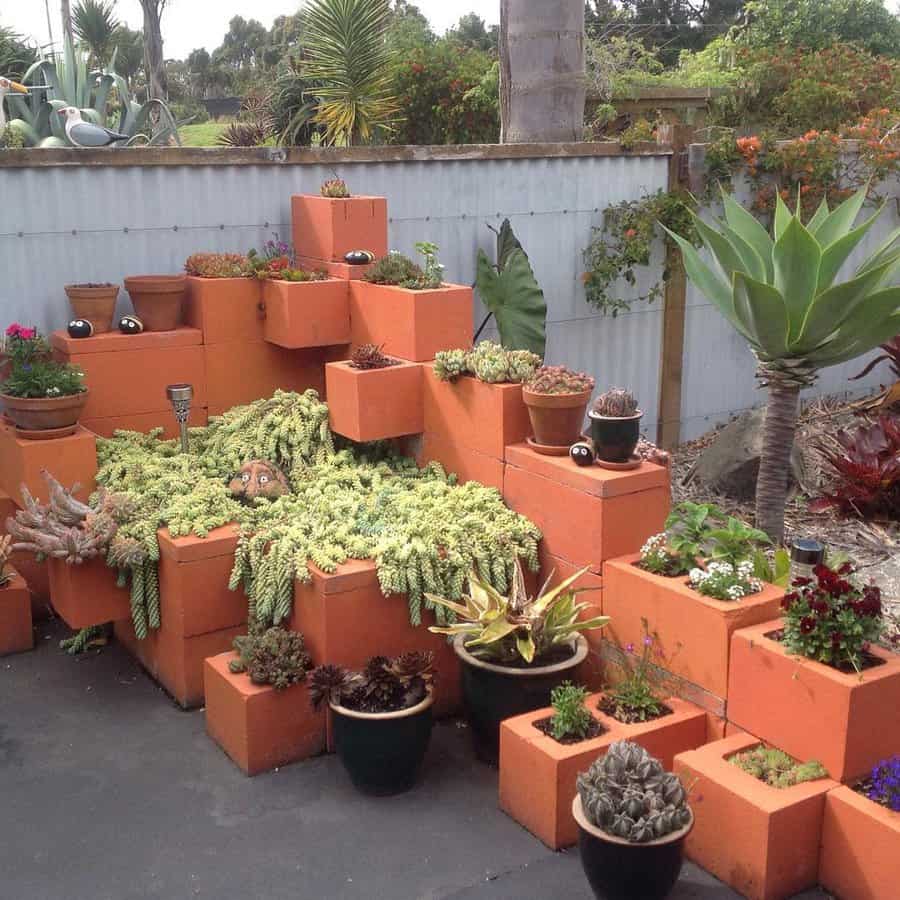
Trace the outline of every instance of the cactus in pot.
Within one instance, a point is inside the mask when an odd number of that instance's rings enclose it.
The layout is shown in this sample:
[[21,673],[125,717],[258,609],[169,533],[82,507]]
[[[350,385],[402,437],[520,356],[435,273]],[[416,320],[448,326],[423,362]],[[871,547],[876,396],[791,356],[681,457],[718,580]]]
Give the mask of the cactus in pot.
[[643,415],[632,392],[619,388],[613,388],[597,397],[588,413],[591,424],[591,434],[597,458],[602,462],[618,464],[625,464],[632,460],[640,435],[640,422]]

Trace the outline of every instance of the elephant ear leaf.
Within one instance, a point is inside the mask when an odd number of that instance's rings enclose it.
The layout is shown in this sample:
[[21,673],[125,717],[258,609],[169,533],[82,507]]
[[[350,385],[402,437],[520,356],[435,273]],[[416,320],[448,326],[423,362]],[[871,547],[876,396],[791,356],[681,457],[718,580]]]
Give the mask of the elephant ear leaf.
[[547,307],[543,292],[536,280],[527,256],[521,248],[516,247],[510,250],[500,272],[492,265],[483,251],[479,251],[477,260],[476,287],[485,306],[495,317],[502,345],[509,349],[523,349],[532,351],[543,358],[545,352]]
[[506,267],[509,256],[513,250],[518,249],[525,253],[524,249],[515,234],[508,218],[505,218],[498,231],[488,224],[488,227],[497,234],[497,268],[502,270]]

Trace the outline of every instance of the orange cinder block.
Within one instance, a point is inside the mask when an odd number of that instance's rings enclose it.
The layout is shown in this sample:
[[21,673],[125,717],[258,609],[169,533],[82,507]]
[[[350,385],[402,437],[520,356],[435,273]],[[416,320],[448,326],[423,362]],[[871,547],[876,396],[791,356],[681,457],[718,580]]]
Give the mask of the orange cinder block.
[[737,631],[733,634],[728,690],[728,719],[736,725],[781,749],[798,759],[818,759],[832,778],[844,782],[862,777],[879,761],[897,752],[900,747],[900,656],[872,644],[868,652],[882,662],[859,673],[845,673],[821,663],[789,655],[782,644],[770,636],[781,628],[781,620],[775,620]]
[[471,347],[473,324],[473,295],[471,287],[449,284],[437,289],[416,291],[396,286],[375,284],[364,281],[350,281],[351,340],[354,345],[370,343],[382,346],[385,353],[415,362],[430,361],[441,350]]
[[826,795],[819,873],[819,880],[826,889],[837,896],[854,900],[883,900],[896,896],[900,882],[900,813],[892,811],[870,800],[846,785],[834,789]]
[[185,299],[185,322],[188,326],[201,330],[204,344],[218,344],[232,342],[263,340],[264,311],[261,307],[262,297],[262,283],[257,278],[208,278],[189,276],[187,280],[187,291]]
[[770,620],[779,610],[784,590],[767,584],[762,591],[737,601],[722,601],[702,595],[689,586],[687,576],[669,577],[652,574],[638,567],[639,553],[617,559],[609,560],[604,564],[604,612],[613,618],[607,628],[608,636],[622,646],[632,643],[638,646],[644,636],[643,619],[647,620],[649,631],[657,635],[658,665],[723,699],[727,694],[732,635],[736,630]]
[[95,435],[81,425],[71,436],[47,440],[27,440],[17,437],[15,427],[0,424],[0,488],[20,508],[25,507],[21,487],[23,483],[35,498],[45,503],[49,498],[46,482],[40,472],[45,469],[69,490],[78,483],[75,495],[79,500],[86,501],[95,488],[95,476],[97,468]]
[[347,281],[335,279],[325,281],[291,282],[270,279],[265,282],[263,290],[263,302],[265,309],[264,336],[267,341],[289,349],[348,344],[350,338],[349,289]]
[[562,744],[539,730],[532,724],[553,715],[552,706],[505,720],[500,728],[499,785],[499,804],[502,809],[551,848],[557,849],[574,844],[578,837],[578,829],[571,812],[571,804],[576,792],[576,776],[585,770],[617,740],[636,741],[670,769],[675,754],[702,745],[707,730],[703,711],[684,701],[674,698],[664,701],[673,712],[647,723],[626,725],[598,711],[596,707],[602,695],[593,693],[584,704],[607,731],[595,738],[572,744]]
[[685,843],[686,855],[751,900],[780,900],[814,886],[817,882],[819,848],[826,794],[837,785],[826,778],[781,789],[772,787],[726,760],[731,755],[759,745],[758,739],[744,734],[738,734],[678,755],[675,760],[674,770],[691,790],[691,804],[696,822]]
[[357,280],[362,278],[367,271],[371,268],[372,264],[355,265],[327,260],[323,260],[312,257],[297,255],[296,260],[297,266],[307,271],[318,272],[325,272],[331,276],[347,280]]
[[457,475],[460,484],[470,481],[475,481],[487,486],[494,487],[502,492],[504,471],[504,465],[502,460],[458,444],[437,434],[426,432],[423,436],[420,446],[416,455],[418,464],[422,467],[431,461],[439,461],[446,471]]
[[48,561],[49,569],[51,601],[55,610],[71,629],[79,629],[116,621],[130,616],[130,595],[128,589],[117,587],[117,571],[107,566],[102,556],[77,564],[69,564],[63,560],[52,558]]
[[[180,432],[171,406],[167,409],[161,409],[155,412],[129,415],[105,417],[82,420],[81,425],[100,437],[111,437],[116,430],[136,431],[146,433],[158,427],[162,428],[162,439],[176,438]],[[188,423],[190,427],[206,426],[208,419],[207,408],[192,406],[189,414]]]
[[235,658],[235,653],[227,652],[204,660],[206,731],[245,773],[250,776],[321,753],[325,748],[325,713],[312,711],[307,685],[301,682],[280,691],[269,685],[255,685],[246,673],[231,673],[228,663]]
[[332,430],[357,442],[364,442],[419,433],[423,427],[422,367],[415,363],[403,362],[382,369],[364,370],[355,369],[346,361],[327,363],[325,369],[326,389]]
[[31,596],[25,581],[11,566],[7,565],[4,573],[10,577],[7,583],[0,587],[0,656],[16,653],[32,649],[33,641],[31,606]]
[[328,198],[317,195],[293,195],[291,199],[293,244],[297,254],[302,257],[342,262],[347,253],[354,250],[368,250],[378,258],[387,254],[387,201],[381,197],[357,196],[346,198]]
[[489,384],[470,376],[462,376],[453,382],[444,382],[437,378],[432,365],[427,365],[424,370],[425,428],[426,434],[470,448],[499,459],[504,459],[506,446],[522,443],[531,431],[527,409],[522,399],[522,386],[518,384]]
[[[49,598],[49,574],[46,560],[38,562],[33,553],[22,551],[12,553],[9,562],[25,581],[31,596],[31,614],[33,620],[46,618],[50,615]],[[0,490],[0,536],[7,534],[6,519],[14,517],[18,507],[8,495]]]

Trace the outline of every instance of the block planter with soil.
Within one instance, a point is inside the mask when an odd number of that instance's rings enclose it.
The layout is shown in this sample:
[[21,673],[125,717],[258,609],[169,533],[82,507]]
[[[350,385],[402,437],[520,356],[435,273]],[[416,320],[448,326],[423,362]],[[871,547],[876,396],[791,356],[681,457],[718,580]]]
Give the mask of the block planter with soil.
[[900,656],[873,645],[868,652],[873,664],[860,673],[846,672],[797,656],[791,656],[776,637],[782,625],[778,619],[737,631],[733,634],[728,697],[728,718],[734,725],[781,749],[797,759],[818,759],[833,779],[844,782],[865,776],[876,763],[900,749]]
[[415,362],[431,361],[439,350],[471,347],[473,328],[473,293],[471,287],[448,284],[436,289],[412,290],[396,286],[354,281],[350,283],[351,339],[354,345],[371,343],[382,347],[385,353]]
[[900,882],[900,812],[895,812],[869,799],[848,786],[840,786],[826,796],[819,871],[819,880],[826,889],[837,896],[854,900],[884,900],[897,895]]
[[387,254],[387,203],[384,197],[356,196],[345,198],[330,198],[317,195],[293,195],[291,199],[293,245],[298,255],[324,261],[343,262],[346,254],[354,250],[368,250],[378,259]]
[[185,312],[185,323],[192,328],[201,329],[203,336],[203,343],[207,345],[263,339],[262,284],[258,279],[242,277],[234,278],[212,278],[188,276]]
[[783,590],[767,584],[762,591],[735,601],[721,601],[701,594],[689,586],[687,575],[670,577],[650,573],[638,566],[639,553],[617,559],[609,560],[604,564],[604,613],[612,616],[606,634],[622,646],[632,643],[638,646],[644,635],[643,619],[647,621],[649,632],[657,635],[662,668],[699,686],[721,699],[727,696],[731,636],[738,629],[768,621],[779,612]]
[[9,577],[6,583],[0,587],[0,656],[16,653],[32,649],[33,643],[31,596],[24,579],[8,564],[3,573]]
[[624,724],[596,709],[602,694],[593,694],[584,702],[604,732],[584,741],[564,745],[535,726],[553,715],[552,706],[504,720],[500,730],[500,752],[499,803],[501,808],[551,848],[556,849],[574,844],[578,838],[578,829],[571,810],[577,774],[584,771],[617,740],[634,740],[659,760],[669,770],[676,754],[702,745],[706,738],[706,716],[703,711],[684,701],[674,698],[664,701],[670,712],[652,721],[635,724]]
[[327,363],[325,368],[326,392],[332,430],[359,443],[419,433],[423,430],[423,401],[422,366],[415,363],[401,362],[384,368],[364,370],[354,368],[346,361]]
[[264,335],[267,341],[289,349],[347,344],[350,339],[349,289],[347,280],[331,279],[322,281],[292,282],[269,279],[263,285],[263,302],[265,310]]
[[820,841],[826,794],[837,785],[833,780],[824,778],[783,788],[773,787],[728,761],[732,755],[760,745],[757,738],[744,734],[737,734],[678,755],[675,760],[674,770],[691,789],[691,801],[695,819],[694,827],[685,844],[687,856],[751,900],[779,900],[814,886],[817,881]]
[[117,587],[117,572],[106,565],[105,559],[98,557],[79,564],[70,564],[55,558],[49,560],[50,596],[53,607],[70,628],[78,629],[131,618],[129,589]]
[[313,711],[305,682],[279,690],[270,685],[255,685],[246,673],[232,673],[228,664],[237,657],[232,651],[205,659],[204,669],[206,729],[209,734],[244,772],[250,776],[322,753],[325,748],[325,713]]

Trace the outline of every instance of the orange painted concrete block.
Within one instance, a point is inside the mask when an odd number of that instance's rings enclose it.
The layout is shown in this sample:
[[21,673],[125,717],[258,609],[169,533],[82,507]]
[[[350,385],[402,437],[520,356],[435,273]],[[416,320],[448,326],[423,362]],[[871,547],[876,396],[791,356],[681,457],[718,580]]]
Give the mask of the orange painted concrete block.
[[[146,433],[157,427],[163,428],[162,438],[166,439],[178,437],[179,431],[171,406],[167,408],[148,413],[97,418],[82,420],[81,425],[100,437],[111,437],[116,430],[126,430]],[[206,426],[208,420],[207,409],[203,407],[197,407],[192,405],[188,421],[190,427]]]
[[[21,551],[11,554],[10,563],[27,584],[31,597],[31,611],[33,620],[48,618],[51,613],[49,599],[50,595],[48,566],[46,560],[38,562],[33,553]],[[14,517],[18,507],[8,495],[0,490],[0,536],[7,534],[6,519]]]
[[577,473],[578,467],[567,458],[542,457],[519,447],[508,447],[504,480],[504,499],[511,508],[531,519],[542,531],[547,553],[581,567],[587,564],[593,572],[599,573],[604,560],[637,550],[649,536],[662,530],[670,505],[670,498],[666,470],[647,464],[631,472],[610,472],[596,467],[583,477]]
[[385,353],[415,362],[430,361],[439,350],[471,347],[473,324],[473,293],[470,287],[450,284],[434,290],[415,291],[395,286],[374,284],[363,281],[351,281],[350,287],[351,340],[354,345],[372,343],[383,347]]
[[48,560],[49,569],[51,601],[55,610],[71,629],[78,629],[116,621],[130,616],[130,595],[128,589],[117,587],[117,572],[106,565],[105,559],[98,557],[77,565],[69,564],[59,559]]
[[347,280],[330,279],[326,281],[294,282],[267,280],[263,288],[263,303],[265,308],[264,333],[265,340],[285,348],[294,349],[348,344],[350,339],[349,288]]
[[396,365],[380,369],[366,370],[353,369],[347,361],[327,363],[325,369],[326,389],[332,430],[357,442],[365,442],[419,433],[423,430],[422,366],[415,363],[402,362]]
[[834,789],[826,795],[819,873],[819,881],[829,892],[847,900],[887,900],[897,895],[900,876],[900,813],[892,811],[857,793],[850,787],[842,786]]
[[584,771],[617,740],[634,740],[670,768],[676,754],[703,744],[706,734],[705,715],[703,711],[680,699],[665,700],[673,713],[649,722],[627,726],[598,711],[596,707],[601,695],[595,694],[587,698],[585,705],[606,730],[596,738],[573,744],[562,744],[535,727],[534,723],[553,715],[552,706],[505,720],[500,728],[499,787],[499,805],[503,810],[551,848],[556,849],[574,844],[578,837],[578,829],[571,812],[572,799],[575,795],[577,774]]
[[325,713],[312,711],[307,685],[303,682],[279,691],[269,685],[254,685],[247,674],[230,672],[229,664],[235,657],[235,653],[227,652],[204,660],[205,714],[207,732],[249,777],[323,752],[325,748]]
[[638,553],[620,559],[608,560],[604,566],[604,613],[613,617],[606,629],[607,636],[623,646],[629,643],[639,645],[644,636],[643,619],[647,620],[649,630],[658,636],[659,665],[721,698],[727,695],[732,635],[736,630],[768,621],[778,613],[784,590],[767,584],[763,591],[737,601],[721,601],[701,595],[689,586],[687,576],[669,578],[649,573],[637,566]]
[[728,698],[728,719],[742,729],[778,747],[798,759],[818,759],[835,780],[847,782],[864,776],[877,762],[897,752],[900,747],[900,656],[873,645],[868,652],[882,661],[860,673],[844,673],[820,663],[789,655],[781,643],[770,636],[782,627],[779,619],[733,633]]
[[425,434],[469,448],[498,459],[504,459],[507,446],[523,442],[531,431],[527,409],[522,399],[522,386],[518,384],[489,384],[470,376],[463,376],[452,382],[444,382],[437,378],[432,365],[427,365],[424,370]]
[[20,509],[25,505],[20,486],[24,483],[32,495],[41,502],[48,502],[47,484],[41,474],[42,469],[49,471],[60,483],[69,488],[77,483],[79,487],[75,494],[79,500],[86,501],[95,488],[95,477],[97,468],[95,435],[82,426],[71,436],[41,441],[25,440],[16,436],[15,428],[0,424],[0,488]]
[[246,341],[263,341],[264,314],[260,305],[262,301],[262,283],[257,278],[205,278],[189,276],[187,280],[187,291],[185,303],[185,324],[202,331],[204,345]]
[[349,560],[330,575],[310,565],[312,578],[310,583],[295,582],[293,612],[288,627],[303,633],[308,651],[316,664],[335,664],[351,668],[360,668],[374,655],[396,656],[414,650],[435,652],[435,707],[437,715],[450,715],[459,708],[459,662],[450,644],[441,636],[430,633],[426,626],[434,624],[433,613],[423,612],[423,624],[417,627],[410,624],[407,598],[399,595],[384,597],[378,582],[374,562],[370,560]]
[[347,280],[360,280],[373,264],[353,265],[342,262],[318,259],[314,257],[297,255],[296,260],[297,266],[305,270],[316,272],[323,271],[331,276]]
[[231,525],[213,530],[206,539],[192,536],[172,538],[165,528],[158,532],[160,548],[159,576],[160,588],[160,615],[165,628],[184,637],[191,637],[242,625],[247,622],[248,600],[243,589],[229,591],[228,584],[234,561],[234,552],[237,542],[236,528]]
[[203,348],[209,388],[208,412],[210,416],[219,415],[235,406],[249,403],[261,398],[271,396],[277,389],[301,392],[311,387],[321,394],[324,390],[324,362],[328,357],[322,349],[288,350],[263,341],[211,345]]
[[738,734],[676,756],[674,770],[686,786],[692,786],[690,800],[696,822],[685,843],[686,855],[751,900],[782,900],[817,884],[820,842],[826,794],[836,786],[835,782],[826,778],[781,789],[770,786],[727,761],[730,755],[759,745],[757,738],[744,734]]
[[59,358],[80,367],[90,390],[83,416],[86,420],[158,412],[170,408],[166,395],[166,385],[183,382],[192,384],[194,388],[193,404],[198,407],[207,406],[207,383],[200,329],[180,328],[169,332],[146,332],[136,336],[110,332],[86,339],[74,340],[59,332],[53,333],[53,345]]
[[5,574],[10,576],[9,581],[0,588],[0,656],[26,651],[33,648],[33,639],[31,605],[31,596],[24,579],[8,564]]
[[368,250],[378,258],[387,254],[387,200],[381,197],[356,196],[348,198],[328,198],[317,195],[293,195],[291,199],[293,244],[298,256],[341,262],[346,254],[353,250]]
[[423,466],[431,461],[439,461],[446,471],[457,475],[460,484],[470,481],[475,481],[487,486],[494,487],[503,492],[504,465],[502,460],[457,444],[434,433],[424,433],[416,455],[418,465]]

